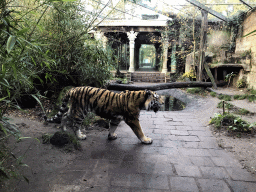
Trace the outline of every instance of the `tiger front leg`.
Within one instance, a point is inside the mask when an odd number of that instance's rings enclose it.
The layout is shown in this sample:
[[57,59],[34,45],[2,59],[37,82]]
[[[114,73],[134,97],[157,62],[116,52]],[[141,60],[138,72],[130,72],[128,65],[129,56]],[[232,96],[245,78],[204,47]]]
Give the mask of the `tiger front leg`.
[[115,132],[116,128],[117,130],[117,125],[114,125],[110,124],[109,132],[108,137],[109,140],[113,140],[117,139],[117,134]]
[[154,141],[150,138],[145,136],[140,125],[140,123],[138,119],[134,119],[130,120],[128,119],[124,121],[131,127],[131,128],[140,141],[144,144],[152,144],[153,142]]

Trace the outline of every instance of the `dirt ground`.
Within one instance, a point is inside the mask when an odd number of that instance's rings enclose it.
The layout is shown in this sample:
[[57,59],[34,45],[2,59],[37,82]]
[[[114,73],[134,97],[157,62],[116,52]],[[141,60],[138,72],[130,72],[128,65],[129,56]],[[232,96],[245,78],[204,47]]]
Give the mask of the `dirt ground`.
[[[76,157],[83,154],[78,151],[71,148],[67,150],[63,148],[58,148],[49,144],[42,145],[42,135],[46,133],[53,134],[57,130],[55,125],[50,124],[46,125],[43,124],[42,112],[39,106],[35,110],[30,110],[26,113],[14,112],[10,113],[12,119],[11,122],[15,124],[20,128],[21,132],[24,137],[32,137],[19,143],[15,143],[12,147],[16,155],[22,155],[25,159],[29,159],[29,168],[25,167],[22,171],[31,177],[35,174],[43,174],[47,172],[47,177],[45,181],[47,184],[47,180],[54,178],[54,168],[66,165]],[[203,96],[188,94],[184,91],[179,89],[157,91],[160,94],[169,94],[178,98],[187,103],[186,111],[193,111],[196,116],[201,120],[203,124],[209,127],[214,135],[215,135],[219,145],[224,149],[233,153],[240,162],[244,168],[253,173],[256,174],[256,136],[249,134],[242,134],[240,138],[235,135],[230,136],[227,132],[214,130],[213,127],[209,125],[210,118],[213,117],[215,113],[221,112],[221,109],[217,109],[217,104],[221,101],[217,98],[209,95]],[[252,112],[254,112],[254,115],[246,116],[241,117],[252,123],[256,121],[256,103],[250,103],[246,100],[233,100],[232,105],[242,106]],[[242,93],[241,91],[229,88],[230,89],[218,89],[218,93],[233,95],[238,93]],[[86,135],[93,135],[97,132],[101,132],[107,135],[107,129],[99,127],[95,129],[86,131]],[[13,181],[9,181],[4,185],[0,186],[0,190],[6,191],[6,186],[11,187],[14,192],[15,186]],[[84,144],[83,148],[89,147],[90,143],[94,142],[93,140]],[[37,162],[39,158],[41,162]]]

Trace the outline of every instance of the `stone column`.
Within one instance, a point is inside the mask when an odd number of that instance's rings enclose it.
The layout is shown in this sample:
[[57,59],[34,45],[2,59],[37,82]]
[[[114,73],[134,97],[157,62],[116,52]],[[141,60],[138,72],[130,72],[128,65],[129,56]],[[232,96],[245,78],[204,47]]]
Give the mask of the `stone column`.
[[106,38],[108,37],[104,36],[104,32],[98,31],[97,30],[94,34],[94,36],[97,41],[101,41],[104,48],[106,48],[108,39]]
[[138,34],[138,32],[130,31],[131,32],[127,32],[128,37],[130,41],[129,43],[130,45],[130,63],[129,72],[133,72],[135,71],[134,64],[134,52],[135,44],[135,40]]
[[163,45],[162,43],[163,47],[163,60],[162,73],[166,73],[168,72],[167,68],[168,54],[168,48],[169,46],[168,37],[165,33],[163,36]]

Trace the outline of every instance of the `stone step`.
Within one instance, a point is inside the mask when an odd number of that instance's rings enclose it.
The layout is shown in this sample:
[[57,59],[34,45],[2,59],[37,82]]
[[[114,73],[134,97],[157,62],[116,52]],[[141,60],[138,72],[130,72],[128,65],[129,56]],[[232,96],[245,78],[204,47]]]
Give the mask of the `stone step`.
[[165,82],[165,75],[164,73],[156,72],[133,72],[135,73],[131,73],[131,81],[138,82]]

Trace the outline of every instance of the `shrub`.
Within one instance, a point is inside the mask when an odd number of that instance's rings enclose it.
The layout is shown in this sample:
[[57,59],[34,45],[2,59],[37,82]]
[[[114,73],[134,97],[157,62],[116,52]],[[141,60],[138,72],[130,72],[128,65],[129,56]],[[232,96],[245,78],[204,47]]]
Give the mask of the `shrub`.
[[[225,107],[226,109],[230,109],[234,107],[234,105],[230,103],[226,102],[225,103]],[[217,108],[223,108],[223,101],[222,101],[218,103]]]
[[190,71],[183,74],[181,79],[183,80],[188,79],[191,81],[194,81],[192,80],[196,78],[195,72],[192,70],[190,70]]
[[220,100],[229,101],[233,100],[231,98],[231,97],[232,96],[220,94],[218,97]]
[[245,115],[250,113],[251,112],[246,109],[242,109],[244,108],[240,109],[239,109],[237,113],[237,114],[241,115]]
[[236,87],[239,88],[245,88],[247,84],[246,85],[246,81],[243,77],[242,79],[239,79],[236,84]]
[[234,99],[237,100],[242,100],[247,98],[247,95],[234,95]]
[[216,97],[217,93],[216,95],[216,92],[210,92],[210,94],[212,97]]
[[211,118],[210,124],[214,124],[215,128],[219,129],[223,126],[225,126],[226,127],[228,131],[237,132],[252,132],[255,128],[255,124],[250,124],[247,122],[243,120],[239,117],[235,116],[232,114],[226,114],[222,115],[217,113],[217,115],[216,113],[212,119]]
[[252,102],[256,101],[256,95],[248,95],[247,98],[249,102]]
[[203,92],[202,88],[198,87],[194,87],[196,88],[189,88],[187,89],[187,93],[195,94],[198,93],[202,93]]
[[256,95],[256,90],[252,89],[248,92],[250,92],[250,94]]

